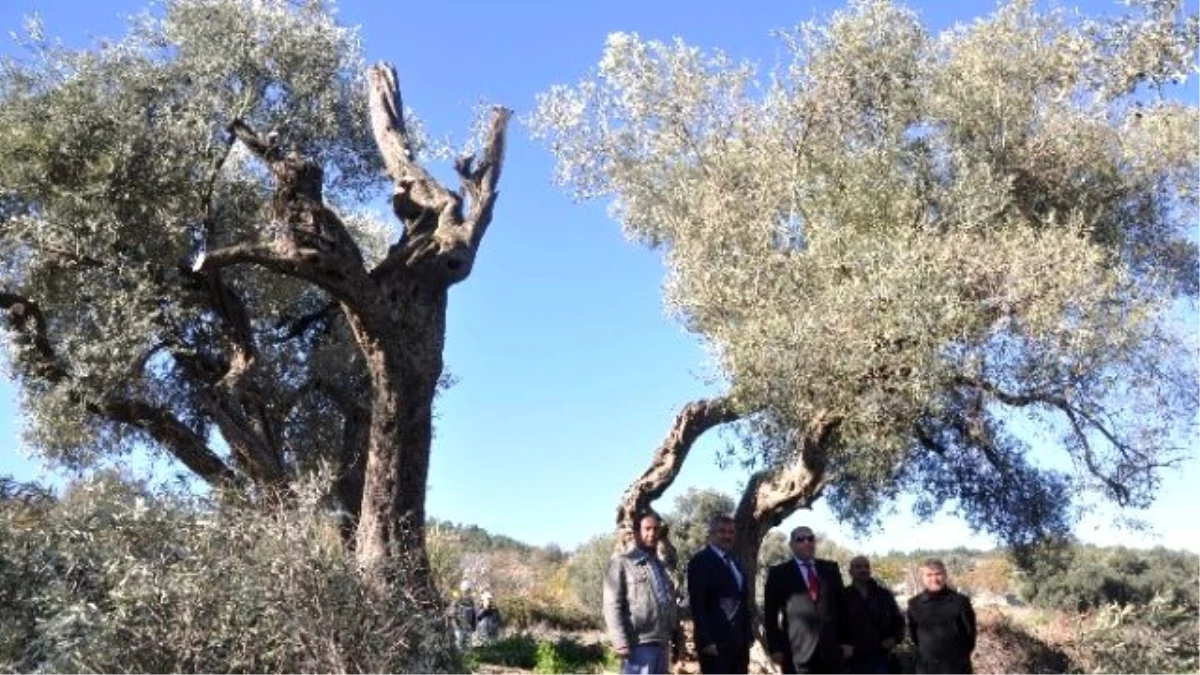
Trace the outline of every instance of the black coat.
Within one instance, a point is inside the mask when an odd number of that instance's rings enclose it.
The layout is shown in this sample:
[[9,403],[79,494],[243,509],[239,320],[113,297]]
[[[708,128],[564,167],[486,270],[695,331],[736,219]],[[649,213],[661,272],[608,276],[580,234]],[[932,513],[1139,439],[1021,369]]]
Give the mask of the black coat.
[[908,603],[908,631],[916,649],[918,673],[972,673],[971,657],[976,641],[976,621],[971,602],[967,596],[948,588],[936,593],[925,591],[911,598]]
[[785,654],[785,668],[789,661],[797,667],[804,665],[839,672],[842,660],[840,645],[849,643],[849,633],[844,605],[844,587],[839,567],[836,562],[816,559],[815,567],[820,583],[818,596],[815,603],[811,600],[805,580],[795,558],[769,568],[764,595],[764,624],[768,646],[771,653],[781,652]]
[[891,591],[871,579],[868,586],[868,592],[865,598],[853,584],[846,587],[845,594],[845,602],[851,643],[856,657],[868,657],[882,655],[888,651],[881,646],[883,641],[890,638],[898,644],[904,640],[905,621],[897,602]]
[[[715,644],[720,649],[727,647],[748,648],[751,642],[750,600],[750,584],[739,564],[738,569],[742,574],[743,583],[739,589],[736,577],[725,562],[708,546],[707,546],[690,559],[687,569],[687,584],[690,608],[693,621],[695,647],[698,652],[707,646]],[[721,605],[738,607],[731,621]]]

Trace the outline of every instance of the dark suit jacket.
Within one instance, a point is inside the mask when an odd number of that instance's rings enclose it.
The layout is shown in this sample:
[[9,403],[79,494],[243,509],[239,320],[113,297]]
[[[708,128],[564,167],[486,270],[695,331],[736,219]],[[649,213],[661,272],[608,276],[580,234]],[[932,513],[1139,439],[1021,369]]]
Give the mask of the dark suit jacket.
[[[738,569],[742,572],[743,584],[739,591],[735,575],[711,547],[707,546],[690,559],[687,569],[687,583],[690,607],[694,625],[694,637],[695,647],[698,652],[709,645],[716,644],[719,650],[734,648],[747,648],[751,642],[750,601],[750,582],[739,564]],[[737,603],[738,610],[731,621],[721,607],[723,601],[727,603]]]
[[770,567],[768,572],[764,596],[764,624],[768,646],[771,653],[781,652],[797,666],[816,660],[830,667],[835,667],[841,664],[841,644],[850,644],[849,634],[844,607],[844,586],[838,565],[832,561],[815,559],[815,568],[820,581],[819,594],[815,603],[811,600],[806,583],[795,559]]

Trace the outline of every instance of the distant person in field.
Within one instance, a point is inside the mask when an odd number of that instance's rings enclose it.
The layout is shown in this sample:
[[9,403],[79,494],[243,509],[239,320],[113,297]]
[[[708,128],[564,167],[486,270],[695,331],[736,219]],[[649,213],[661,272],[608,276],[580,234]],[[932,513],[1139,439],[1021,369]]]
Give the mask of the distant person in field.
[[911,598],[908,603],[908,631],[916,649],[916,669],[918,673],[972,673],[971,656],[976,644],[976,624],[974,611],[969,598],[948,586],[946,568],[940,559],[928,559],[921,565],[921,577],[924,591]]
[[725,514],[711,519],[708,529],[708,544],[691,558],[687,567],[687,587],[694,629],[694,641],[702,673],[720,673],[743,674],[748,672],[750,646],[752,645],[750,584],[740,565],[732,555],[736,531],[735,520]]
[[480,642],[485,643],[495,640],[499,635],[501,620],[499,612],[493,601],[493,597],[490,592],[486,591],[480,595],[480,606],[475,616],[476,634]]
[[451,605],[451,620],[453,625],[456,645],[461,650],[467,649],[470,645],[471,636],[475,629],[476,608],[472,594],[472,587],[470,582],[464,580],[461,584]]
[[603,613],[609,638],[614,651],[621,659],[621,673],[664,674],[669,672],[673,642],[676,650],[682,646],[678,638],[679,626],[675,589],[663,565],[656,556],[660,519],[651,512],[635,519],[633,537],[635,547],[610,559],[603,583]]
[[845,589],[845,606],[853,652],[846,665],[849,673],[882,674],[896,672],[892,665],[892,650],[903,640],[905,623],[902,613],[892,592],[872,578],[870,561],[864,556],[858,556],[850,560],[849,566],[851,585]]

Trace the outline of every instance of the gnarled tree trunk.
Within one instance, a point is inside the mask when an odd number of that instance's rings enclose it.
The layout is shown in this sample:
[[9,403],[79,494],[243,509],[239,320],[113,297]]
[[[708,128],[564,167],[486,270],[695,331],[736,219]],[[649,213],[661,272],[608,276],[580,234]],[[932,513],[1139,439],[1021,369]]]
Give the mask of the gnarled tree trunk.
[[[404,226],[404,235],[377,267],[367,271],[360,251],[342,221],[322,202],[322,169],[310,160],[276,147],[270,135],[262,136],[238,120],[229,130],[270,168],[276,183],[272,211],[276,224],[274,241],[242,244],[209,252],[195,263],[197,271],[212,272],[228,265],[250,263],[309,281],[327,291],[339,305],[364,356],[371,386],[369,431],[355,540],[356,555],[365,568],[381,573],[386,583],[399,571],[418,598],[438,601],[424,543],[426,485],[431,447],[433,399],[442,373],[448,287],[468,277],[482,239],[492,218],[503,157],[505,133],[510,110],[495,108],[481,155],[460,158],[454,165],[461,180],[461,192],[446,189],[416,162],[404,120],[395,71],[389,64],[378,64],[369,71],[369,99],[374,136],[394,185],[393,210]],[[342,468],[347,498],[355,491],[353,471],[358,458],[346,457]]]
[[737,531],[734,546],[734,553],[751,583],[756,580],[758,572],[758,559],[762,542],[768,532],[797,510],[810,507],[819,497],[827,478],[825,461],[828,446],[837,427],[837,420],[823,413],[812,420],[799,439],[795,455],[791,463],[773,470],[761,471],[752,476],[742,494],[734,514]]

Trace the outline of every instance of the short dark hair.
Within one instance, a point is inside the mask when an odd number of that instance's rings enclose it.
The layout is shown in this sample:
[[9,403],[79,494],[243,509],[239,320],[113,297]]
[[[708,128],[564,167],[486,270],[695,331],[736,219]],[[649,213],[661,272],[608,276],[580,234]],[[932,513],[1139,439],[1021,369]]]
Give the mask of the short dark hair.
[[731,516],[727,514],[718,514],[709,519],[708,526],[708,533],[711,534],[715,531],[718,526],[725,524],[731,524],[736,525],[735,519]]
[[658,524],[662,524],[663,520],[655,511],[645,511],[637,514],[633,521],[634,529],[637,529],[641,522],[648,517],[654,518]]
[[935,558],[929,558],[921,563],[921,568],[926,569],[931,569],[940,571],[944,573],[947,571],[945,565],[941,559]]

